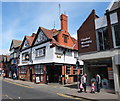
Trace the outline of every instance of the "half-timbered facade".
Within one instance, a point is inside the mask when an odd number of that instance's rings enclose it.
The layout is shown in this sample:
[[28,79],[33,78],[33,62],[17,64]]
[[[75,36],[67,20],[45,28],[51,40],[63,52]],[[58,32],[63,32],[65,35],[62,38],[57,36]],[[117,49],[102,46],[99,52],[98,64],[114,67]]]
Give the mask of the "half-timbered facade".
[[[78,73],[75,67],[76,63],[76,59],[78,54],[78,50],[77,41],[76,39],[72,38],[68,32],[67,20],[67,16],[63,14],[61,16],[61,28],[60,30],[52,29],[51,30],[43,28],[44,27],[39,27],[37,32],[35,36],[31,42],[32,44],[30,45],[26,38],[24,39],[21,47],[19,69],[20,69],[19,73],[19,77],[20,79],[23,78],[27,80],[35,81],[37,83],[43,83],[50,82],[48,83],[54,82],[59,83],[57,82],[65,83],[65,74],[68,74],[69,76],[68,82],[66,83],[71,83],[77,81],[77,73]],[[80,64],[83,65],[83,63],[81,60]]]

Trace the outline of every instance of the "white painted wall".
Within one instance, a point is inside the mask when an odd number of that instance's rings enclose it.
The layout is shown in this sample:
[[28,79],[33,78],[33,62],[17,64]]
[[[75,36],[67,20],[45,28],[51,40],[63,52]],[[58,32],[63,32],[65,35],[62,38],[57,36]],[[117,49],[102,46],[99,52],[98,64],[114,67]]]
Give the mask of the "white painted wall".
[[[53,62],[53,58],[54,48],[50,48],[50,42],[46,42],[46,43],[36,46],[32,48],[32,56],[33,64],[47,63],[49,63]],[[37,58],[36,57],[36,51],[35,50],[39,48],[43,47],[46,46],[46,51],[45,49],[46,53],[45,51],[45,56],[44,56]]]
[[[54,50],[54,56],[53,61],[57,63],[61,63],[70,64],[74,64],[75,66],[76,62],[76,58],[74,56],[74,52],[76,51],[69,51],[71,52],[66,51],[65,55],[63,54],[63,50],[59,49],[59,51],[57,47],[55,47]],[[59,57],[61,57],[62,58],[57,58]],[[59,55],[60,54],[62,55]],[[58,56],[58,57],[57,57],[57,56]]]
[[[63,50],[59,49],[59,51],[57,47],[50,48],[50,44],[51,46],[50,42],[46,42],[46,43],[36,46],[32,48],[32,58],[33,62],[32,64],[29,60],[27,63],[22,64],[22,54],[26,52],[29,52],[30,54],[31,49],[27,49],[21,52],[20,53],[20,61],[19,66],[26,65],[34,64],[49,63],[53,63],[51,62],[58,63],[73,64],[75,65],[76,63],[76,57],[74,57],[74,52],[77,52],[75,51],[69,51],[71,52],[66,51],[65,55],[63,54]],[[46,47],[46,49],[45,56],[42,56],[38,58],[36,58],[36,49],[44,47],[45,45]],[[82,66],[82,62],[80,62],[81,64]],[[58,58],[59,57],[61,58]]]

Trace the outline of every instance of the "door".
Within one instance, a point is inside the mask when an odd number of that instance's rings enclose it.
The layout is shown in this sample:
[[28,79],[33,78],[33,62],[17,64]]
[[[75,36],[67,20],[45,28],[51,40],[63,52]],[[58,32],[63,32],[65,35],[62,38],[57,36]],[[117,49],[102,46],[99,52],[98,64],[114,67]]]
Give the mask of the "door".
[[30,80],[32,83],[32,68],[30,68]]

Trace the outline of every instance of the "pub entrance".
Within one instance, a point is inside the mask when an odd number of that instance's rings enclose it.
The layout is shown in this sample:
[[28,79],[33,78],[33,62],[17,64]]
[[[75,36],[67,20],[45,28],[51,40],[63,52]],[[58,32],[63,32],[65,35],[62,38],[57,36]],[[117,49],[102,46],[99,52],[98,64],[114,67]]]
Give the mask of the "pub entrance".
[[58,65],[51,65],[47,66],[47,77],[48,81],[47,79],[48,83],[59,83],[61,78],[62,72],[62,66]]

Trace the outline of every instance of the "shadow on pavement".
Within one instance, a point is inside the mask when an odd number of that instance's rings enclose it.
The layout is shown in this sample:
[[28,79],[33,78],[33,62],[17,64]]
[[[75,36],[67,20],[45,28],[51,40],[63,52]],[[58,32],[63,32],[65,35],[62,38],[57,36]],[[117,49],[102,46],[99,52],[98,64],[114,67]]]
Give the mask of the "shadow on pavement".
[[63,87],[67,87],[73,89],[78,89],[78,88],[77,84],[72,84],[74,85],[66,85]]

